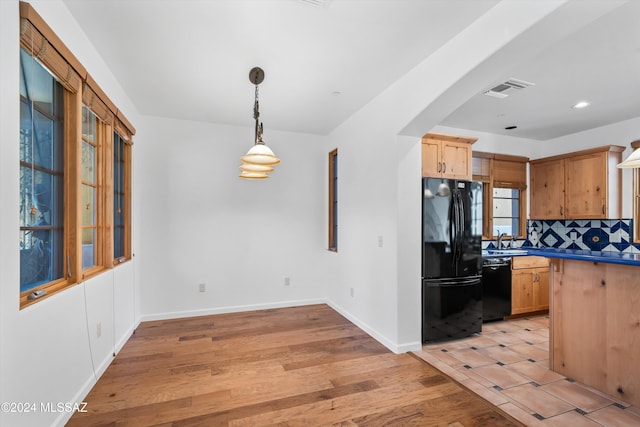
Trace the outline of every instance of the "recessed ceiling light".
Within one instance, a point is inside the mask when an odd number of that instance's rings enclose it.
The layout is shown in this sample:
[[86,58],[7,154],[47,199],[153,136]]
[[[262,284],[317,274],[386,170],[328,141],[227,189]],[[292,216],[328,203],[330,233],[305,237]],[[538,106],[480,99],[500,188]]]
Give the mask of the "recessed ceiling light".
[[586,101],[579,101],[570,108],[577,109],[581,109],[590,106],[590,102]]

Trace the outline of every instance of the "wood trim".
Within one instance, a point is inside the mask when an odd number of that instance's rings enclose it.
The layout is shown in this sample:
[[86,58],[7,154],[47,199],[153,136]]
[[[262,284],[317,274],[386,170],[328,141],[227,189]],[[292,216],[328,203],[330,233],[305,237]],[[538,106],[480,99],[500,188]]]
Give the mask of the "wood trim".
[[[87,74],[85,67],[80,62],[71,52],[62,41],[42,18],[28,2],[20,2],[19,11],[20,9],[20,17],[31,24],[41,37],[43,37],[57,52],[59,56],[65,60],[73,69],[78,74],[80,79],[84,79]],[[21,35],[28,29],[21,24]],[[30,44],[23,44],[26,49],[30,49]],[[76,90],[79,90],[79,81]]]
[[422,139],[434,139],[444,141],[458,142],[472,144],[476,142],[479,139],[477,138],[468,137],[453,135],[438,133],[429,132],[422,137]]
[[104,172],[104,177],[102,185],[102,204],[105,217],[105,221],[102,225],[103,245],[103,266],[108,267],[113,267],[113,245],[115,220],[113,215],[114,183],[114,168],[113,135],[113,127],[106,124],[104,126],[104,134],[103,147],[104,159],[102,163],[102,167]]
[[67,245],[65,252],[66,258],[70,263],[68,270],[70,271],[69,282],[74,283],[82,281],[82,180],[81,174],[82,154],[82,100],[80,94],[72,94],[68,92],[65,101],[65,173],[65,241]]
[[121,110],[117,110],[116,116],[118,120],[115,122],[116,130],[128,143],[132,143],[131,138],[136,132],[135,127],[130,123]]
[[566,158],[603,152],[623,152],[626,148],[622,146],[614,145],[607,145],[604,146],[588,149],[558,155],[532,160],[530,160],[530,164],[534,164],[557,160],[566,159]]
[[[126,260],[131,259],[134,255],[132,251],[132,205],[133,201],[132,194],[132,170],[133,150],[131,144],[125,144],[124,149],[124,189],[125,193],[124,198],[124,233],[125,245],[124,256]],[[118,263],[123,262],[120,259]]]
[[83,103],[101,120],[109,124],[113,124],[117,109],[113,103],[108,99],[104,93],[89,75],[88,78],[83,85]]
[[508,161],[525,163],[529,162],[529,157],[511,155],[494,153],[475,151],[474,149],[473,153],[473,157],[485,158],[501,160]]

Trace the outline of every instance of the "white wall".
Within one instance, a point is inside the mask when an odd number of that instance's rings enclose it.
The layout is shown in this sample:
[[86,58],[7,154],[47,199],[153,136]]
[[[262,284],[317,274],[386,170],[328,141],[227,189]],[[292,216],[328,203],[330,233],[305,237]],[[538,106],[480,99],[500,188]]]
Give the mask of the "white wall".
[[[519,2],[516,8],[512,2],[500,3],[391,86],[329,135],[328,149],[339,147],[339,174],[339,253],[329,262],[341,273],[331,285],[329,299],[354,322],[395,351],[405,351],[420,348],[421,335],[420,310],[421,287],[420,274],[420,137],[486,84],[486,73],[472,75],[472,71],[505,46],[508,42],[564,3],[560,1]],[[465,86],[457,90],[457,103],[443,102],[439,110],[424,113],[425,108],[440,98],[450,87],[464,78]],[[415,129],[415,117],[419,117],[424,129]],[[383,247],[377,245],[380,235],[383,239]],[[398,136],[401,132],[415,136]]]
[[[71,414],[40,412],[40,402],[80,402],[111,361],[113,353],[123,345],[135,327],[134,262],[130,262],[19,311],[19,281],[18,216],[16,211],[18,204],[18,190],[19,78],[19,0],[1,0],[0,5],[0,58],[0,184],[0,316],[0,402],[33,402],[37,404],[38,413],[24,414],[0,413],[0,426],[35,426],[62,425]],[[138,123],[138,117],[131,103],[61,2],[57,1],[31,1],[32,5],[81,61],[102,88],[134,124]],[[97,323],[102,327],[101,337],[97,336]]]
[[[136,264],[142,279],[141,295],[143,320],[197,315],[319,302],[325,302],[327,280],[323,260],[327,256],[326,195],[325,187],[327,160],[321,137],[265,130],[265,141],[282,160],[268,179],[258,182],[238,179],[240,159],[252,145],[253,131],[250,117],[246,128],[242,128],[198,122],[146,117],[142,119],[147,143],[135,149],[139,161],[137,173],[139,187],[140,243]],[[197,292],[199,283],[206,283],[206,293]],[[290,285],[285,287],[285,277],[290,278]]]

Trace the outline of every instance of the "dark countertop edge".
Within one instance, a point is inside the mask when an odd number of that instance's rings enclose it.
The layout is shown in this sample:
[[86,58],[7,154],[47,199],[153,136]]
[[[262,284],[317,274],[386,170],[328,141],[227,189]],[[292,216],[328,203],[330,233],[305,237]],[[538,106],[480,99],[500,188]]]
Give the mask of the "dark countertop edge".
[[[547,257],[548,258],[555,258],[582,261],[636,266],[640,266],[640,254],[590,251],[586,250],[565,249],[547,248],[536,248],[524,247],[519,249],[527,250],[527,255]],[[517,257],[522,255],[513,255]]]

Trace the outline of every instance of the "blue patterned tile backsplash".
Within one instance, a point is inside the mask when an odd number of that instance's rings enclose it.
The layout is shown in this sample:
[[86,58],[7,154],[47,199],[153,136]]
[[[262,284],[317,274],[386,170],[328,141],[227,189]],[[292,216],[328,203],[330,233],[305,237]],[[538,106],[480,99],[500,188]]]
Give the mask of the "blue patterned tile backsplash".
[[527,241],[524,242],[523,246],[550,247],[564,249],[576,249],[596,251],[633,253],[640,253],[640,245],[632,243],[633,229],[632,219],[612,219],[610,220],[527,220]]

